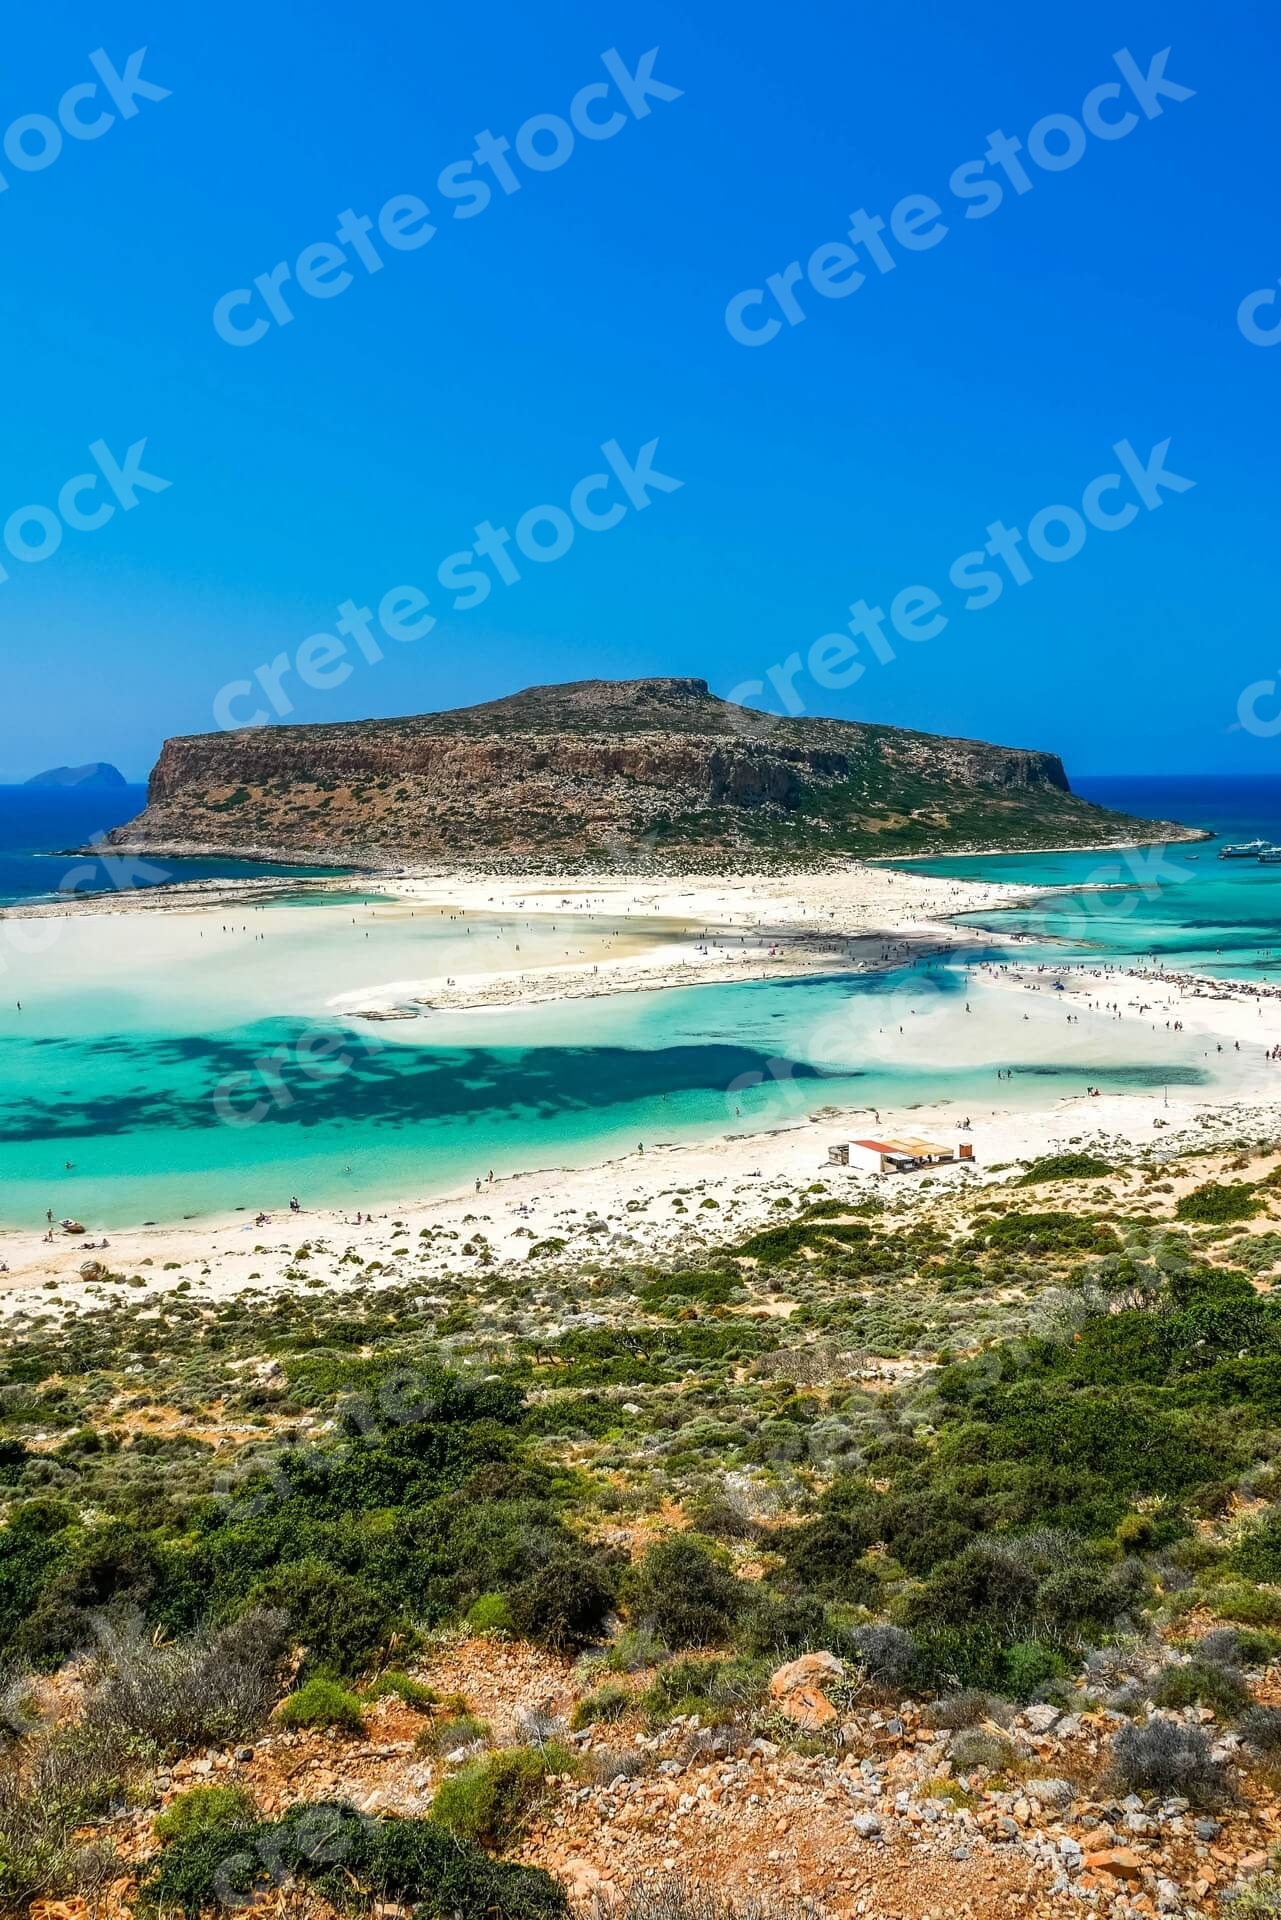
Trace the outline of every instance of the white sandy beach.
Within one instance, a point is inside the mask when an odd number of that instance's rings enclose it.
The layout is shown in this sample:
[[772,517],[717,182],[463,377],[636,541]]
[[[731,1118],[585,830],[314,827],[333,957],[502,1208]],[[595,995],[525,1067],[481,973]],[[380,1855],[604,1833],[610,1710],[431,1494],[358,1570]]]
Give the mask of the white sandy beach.
[[[994,1064],[1010,1056],[1026,1024],[1040,1051],[1080,1064],[1082,1092],[1040,1108],[1014,1107],[992,1073],[987,1100],[962,1117],[954,1104],[896,1112],[821,1108],[822,1084],[800,1082],[785,1122],[771,1131],[662,1142],[589,1168],[542,1167],[430,1200],[412,1192],[365,1207],[276,1213],[261,1227],[239,1215],[115,1232],[102,1262],[114,1272],[140,1273],[155,1293],[186,1282],[203,1295],[284,1283],[302,1242],[356,1255],[342,1275],[364,1280],[367,1261],[382,1260],[387,1280],[403,1269],[394,1246],[412,1245],[412,1272],[426,1280],[479,1230],[494,1261],[524,1260],[534,1242],[563,1238],[567,1253],[666,1254],[714,1236],[720,1201],[734,1195],[736,1227],[765,1218],[777,1194],[818,1177],[856,1186],[865,1178],[827,1166],[828,1144],[873,1130],[952,1138],[966,1116],[978,1166],[937,1178],[987,1179],[985,1169],[1097,1137],[1140,1145],[1192,1129],[1206,1141],[1281,1128],[1281,1065],[1265,1058],[1281,1041],[1281,997],[1259,989],[1077,966],[1062,973],[1021,964],[1013,941],[1008,964],[975,968],[973,1011],[916,994],[878,1030],[885,1054]],[[571,881],[554,875],[509,880],[424,874],[362,885],[376,899],[355,906],[337,882],[305,905],[264,905],[261,890],[220,885],[128,908],[121,900],[6,915],[6,928],[45,919],[58,936],[27,962],[31,1005],[59,978],[88,977],[100,992],[143,973],[157,991],[183,1001],[212,961],[221,980],[255,981],[262,1006],[355,1019],[400,1016],[488,1017],[527,1003],[697,982],[873,968],[978,942],[945,916],[1029,899],[1032,890],[856,866],[841,872],[683,880],[637,875]],[[0,1235],[4,1307],[31,1310],[34,1289],[67,1308],[101,1296],[101,1283],[82,1279],[79,1267],[96,1253],[77,1238],[11,1230]],[[1115,1046],[1118,1026],[1152,1058],[1203,1061],[1209,1084],[1144,1095],[1083,1092],[1092,1072]],[[440,957],[432,970],[367,978],[389,935],[396,957]],[[677,1188],[719,1203],[696,1218],[674,1204]]]

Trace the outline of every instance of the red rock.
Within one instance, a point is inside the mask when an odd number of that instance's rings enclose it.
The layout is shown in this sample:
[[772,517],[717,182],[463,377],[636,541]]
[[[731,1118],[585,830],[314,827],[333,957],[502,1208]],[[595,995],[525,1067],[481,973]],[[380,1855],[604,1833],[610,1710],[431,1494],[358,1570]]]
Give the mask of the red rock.
[[1084,1865],[1086,1870],[1096,1874],[1100,1873],[1132,1880],[1141,1880],[1143,1862],[1132,1850],[1124,1848],[1111,1848],[1085,1854]]

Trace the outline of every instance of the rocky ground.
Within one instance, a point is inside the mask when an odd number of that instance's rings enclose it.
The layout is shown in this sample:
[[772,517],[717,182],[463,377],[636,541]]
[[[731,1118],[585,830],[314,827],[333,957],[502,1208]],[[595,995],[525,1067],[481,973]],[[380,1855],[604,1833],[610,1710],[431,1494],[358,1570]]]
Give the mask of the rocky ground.
[[[987,1787],[954,1758],[959,1732],[915,1702],[848,1700],[846,1682],[818,1655],[819,1675],[841,1703],[831,1724],[808,1737],[790,1716],[787,1693],[754,1725],[701,1726],[695,1714],[648,1733],[639,1714],[570,1738],[579,1765],[556,1779],[515,1857],[555,1873],[584,1912],[617,1905],[628,1889],[678,1876],[712,1885],[743,1902],[766,1895],[802,1904],[818,1920],[921,1920],[1017,1913],[1031,1920],[1082,1914],[1210,1915],[1265,1868],[1281,1836],[1277,1781],[1241,1765],[1240,1743],[1228,1736],[1215,1747],[1234,1775],[1233,1803],[1209,1815],[1184,1800],[1107,1791],[1107,1745],[1125,1717],[1105,1709],[1073,1713],[1038,1705],[978,1730],[1012,1748],[1017,1782]],[[440,1780],[472,1754],[426,1757],[417,1745],[425,1720],[392,1698],[369,1708],[366,1738],[316,1732],[273,1732],[253,1744],[185,1758],[156,1776],[154,1801],[118,1822],[116,1837],[123,1870],[113,1898],[128,1909],[132,1865],[153,1852],[152,1819],[191,1785],[238,1782],[268,1815],[301,1801],[342,1798],[366,1813],[425,1813]],[[569,1663],[500,1639],[450,1638],[413,1672],[442,1694],[462,1697],[490,1726],[496,1744],[519,1739],[532,1717],[561,1735],[584,1686]],[[73,1920],[85,1902],[38,1902],[33,1920]],[[1272,1672],[1260,1677],[1264,1692],[1281,1688]]]

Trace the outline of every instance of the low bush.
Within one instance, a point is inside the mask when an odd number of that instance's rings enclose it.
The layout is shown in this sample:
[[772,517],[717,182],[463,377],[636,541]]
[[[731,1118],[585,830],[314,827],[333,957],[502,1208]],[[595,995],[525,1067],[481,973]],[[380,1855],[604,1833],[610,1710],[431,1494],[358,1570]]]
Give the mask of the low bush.
[[648,1628],[625,1627],[609,1647],[604,1656],[605,1665],[613,1672],[632,1673],[658,1664],[664,1656],[666,1650],[658,1635]]
[[1001,1736],[976,1727],[968,1727],[957,1732],[949,1746],[948,1752],[956,1773],[992,1773],[1005,1772],[1018,1767],[1018,1752],[1010,1741]]
[[564,1717],[542,1709],[535,1708],[518,1711],[514,1725],[517,1745],[534,1747],[555,1758],[555,1771],[563,1770],[558,1763],[563,1756],[567,1763],[572,1759],[563,1744],[569,1729]]
[[582,1755],[579,1764],[581,1777],[591,1785],[608,1785],[620,1777],[627,1779],[638,1778],[647,1771],[650,1762],[646,1754],[633,1747],[611,1748],[593,1747]]
[[365,1691],[365,1697],[370,1700],[394,1696],[416,1713],[429,1714],[439,1703],[439,1697],[432,1688],[399,1671],[392,1670],[381,1674]]
[[626,1713],[632,1702],[632,1694],[618,1683],[610,1683],[580,1699],[575,1705],[570,1723],[572,1730],[579,1731],[603,1721],[616,1720]]
[[544,1871],[490,1859],[481,1849],[431,1819],[390,1816],[373,1819],[340,1802],[298,1803],[281,1818],[237,1831],[235,1851],[229,1853],[226,1835],[208,1830],[171,1842],[152,1863],[140,1884],[139,1905],[145,1913],[181,1914],[195,1920],[204,1912],[246,1905],[288,1876],[307,1882],[341,1912],[366,1915],[375,1904],[411,1906],[420,1920],[569,1920],[565,1891]]
[[499,1849],[519,1836],[534,1809],[547,1791],[547,1761],[542,1753],[529,1748],[501,1749],[470,1765],[439,1785],[431,1807],[431,1818],[467,1840]]
[[854,1636],[856,1655],[867,1679],[874,1685],[891,1691],[900,1690],[910,1684],[917,1668],[918,1646],[912,1634],[898,1627],[886,1625],[859,1629]]
[[258,1818],[257,1804],[246,1789],[232,1785],[195,1786],[179,1794],[153,1822],[153,1829],[158,1839],[168,1843],[211,1831],[223,1833],[255,1824]]
[[14,1913],[35,1897],[75,1891],[88,1894],[118,1870],[116,1850],[109,1842],[87,1842],[77,1837],[77,1830],[105,1813],[126,1793],[128,1769],[118,1738],[100,1729],[74,1725],[36,1737],[22,1748],[12,1747],[0,1759],[0,1909]]
[[307,1649],[303,1677],[321,1672],[350,1676],[360,1673],[386,1645],[395,1617],[389,1603],[360,1580],[313,1560],[283,1567],[255,1587],[253,1597],[258,1606],[287,1611],[292,1637]]
[[1024,1186],[1068,1179],[1093,1179],[1107,1177],[1117,1170],[1099,1156],[1079,1151],[1044,1156],[1033,1161],[1014,1184]]
[[467,1623],[476,1632],[484,1634],[510,1633],[515,1630],[511,1607],[506,1595],[499,1593],[487,1593],[479,1596],[468,1610]]
[[611,1566],[601,1554],[566,1547],[553,1555],[544,1565],[515,1585],[508,1597],[514,1631],[555,1651],[576,1651],[599,1640],[614,1603],[616,1587]]
[[1052,1682],[1066,1677],[1069,1670],[1067,1662],[1056,1649],[1037,1641],[1016,1643],[1005,1650],[1003,1662],[1006,1688],[1013,1699],[1026,1702]]
[[1213,1181],[1201,1185],[1179,1199],[1174,1210],[1179,1220],[1205,1224],[1223,1224],[1249,1219],[1258,1213],[1263,1203],[1256,1188],[1240,1182],[1222,1184]]
[[242,1738],[257,1732],[269,1714],[288,1644],[289,1618],[282,1610],[254,1609],[216,1634],[201,1634],[175,1644],[156,1647],[143,1640],[113,1650],[108,1674],[88,1693],[84,1715],[91,1726],[143,1735],[163,1754],[181,1753],[201,1745]]
[[1004,1725],[1011,1711],[1005,1702],[983,1690],[966,1689],[943,1696],[928,1707],[922,1715],[923,1723],[931,1728],[955,1730],[971,1728],[989,1719]]
[[1281,1710],[1270,1707],[1255,1705],[1246,1710],[1241,1716],[1237,1724],[1237,1730],[1250,1747],[1260,1753],[1274,1758],[1281,1750]]
[[768,1665],[744,1659],[701,1658],[685,1656],[660,1667],[642,1701],[647,1713],[659,1721],[696,1711],[705,1722],[725,1721],[739,1716],[763,1699],[768,1679]]
[[742,1624],[736,1638],[743,1650],[752,1654],[780,1654],[821,1647],[826,1639],[826,1611],[821,1601],[811,1596],[778,1595],[758,1586],[751,1593]]
[[418,1734],[415,1744],[420,1751],[447,1755],[488,1740],[490,1733],[489,1724],[466,1711],[454,1713],[434,1722]]
[[361,1701],[334,1681],[322,1678],[313,1678],[283,1701],[276,1710],[275,1717],[279,1724],[290,1729],[334,1727],[356,1735],[363,1734],[364,1726]]
[[1230,1667],[1203,1658],[1166,1669],[1152,1695],[1155,1705],[1178,1710],[1194,1705],[1211,1708],[1220,1719],[1232,1720],[1250,1706],[1252,1697],[1240,1674]]
[[1266,1871],[1238,1883],[1231,1892],[1231,1912],[1234,1917],[1240,1916],[1242,1920],[1259,1920],[1259,1916],[1268,1916],[1272,1920],[1281,1910],[1281,1875]]
[[1224,1787],[1222,1768],[1211,1758],[1209,1742],[1203,1730],[1154,1716],[1143,1725],[1124,1726],[1113,1739],[1110,1756],[1111,1768],[1118,1790],[1183,1796],[1193,1803],[1209,1803],[1221,1797]]
[[626,1571],[622,1584],[622,1597],[634,1621],[649,1628],[672,1649],[719,1644],[728,1639],[741,1612],[746,1594],[723,1555],[688,1535],[678,1534],[651,1547],[640,1561]]
[[744,1506],[720,1487],[705,1488],[685,1502],[684,1511],[695,1532],[723,1541],[740,1541],[754,1539],[761,1531]]
[[799,1905],[771,1896],[749,1896],[739,1902],[713,1885],[676,1878],[654,1885],[637,1881],[613,1912],[616,1920],[789,1920],[792,1915],[801,1915],[808,1910]]
[[1262,1667],[1275,1660],[1281,1652],[1281,1640],[1275,1635],[1264,1632],[1244,1630],[1234,1627],[1220,1627],[1205,1635],[1197,1645],[1198,1658],[1233,1667]]

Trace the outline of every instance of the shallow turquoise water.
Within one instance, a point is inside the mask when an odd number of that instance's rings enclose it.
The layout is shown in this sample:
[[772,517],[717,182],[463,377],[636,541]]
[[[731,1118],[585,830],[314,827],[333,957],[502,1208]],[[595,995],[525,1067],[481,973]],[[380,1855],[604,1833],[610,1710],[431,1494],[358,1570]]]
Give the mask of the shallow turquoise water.
[[[400,1027],[350,1028],[324,1021],[267,1018],[198,1033],[131,1020],[108,1032],[92,1017],[76,1033],[0,1041],[0,1217],[10,1225],[73,1214],[92,1227],[281,1204],[294,1192],[306,1203],[359,1204],[459,1185],[481,1174],[596,1161],[658,1142],[790,1124],[825,1105],[876,1109],[955,1101],[958,1116],[995,1093],[994,1064],[967,1052],[963,996],[986,991],[956,971],[711,986],[413,1023],[419,1040]],[[1191,1047],[1174,1053],[1139,1030],[1106,1040],[1121,1056],[1084,1055],[1046,1008],[1045,1017],[1011,1032],[1001,1104],[1042,1105],[1094,1082],[1121,1090],[1197,1081],[1206,1069]]]
[[1080,892],[1029,910],[962,916],[964,924],[1024,933],[1079,953],[1131,965],[1164,962],[1168,967],[1281,984],[1281,866],[1263,867],[1255,861],[1219,860],[1221,846],[1259,838],[1281,841],[1281,780],[1166,779],[1154,780],[1079,781],[1078,790],[1100,803],[1201,827],[1215,834],[1213,841],[1106,852],[968,857],[912,864],[929,872],[1039,886],[1122,887],[1124,892]]
[[[597,1161],[664,1141],[790,1125],[828,1105],[876,1111],[953,1102],[957,1117],[987,1105],[1042,1107],[1091,1083],[1123,1091],[1207,1080],[1213,1066],[1195,1044],[1127,1022],[1096,1038],[1065,1022],[1052,993],[1018,1002],[957,966],[919,967],[894,974],[709,986],[371,1026],[334,1019],[326,1003],[347,987],[447,970],[450,945],[538,939],[513,924],[450,926],[376,912],[354,887],[341,925],[298,904],[252,910],[171,966],[98,968],[76,948],[72,923],[48,956],[0,955],[0,1223],[34,1225],[72,1213],[92,1228],[281,1205],[295,1192],[307,1204],[372,1204],[456,1186],[482,1174]],[[1281,871],[1221,864],[1207,847],[939,862],[937,871],[1044,884],[1124,881],[1126,894],[1086,895],[988,922],[1028,932],[1031,952],[1061,961],[1141,958],[1281,980]],[[1205,792],[1091,793],[1137,811],[1221,827],[1235,838],[1281,834],[1281,781],[1261,795],[1212,800]],[[966,998],[999,1021],[1001,1059],[964,1012]]]

